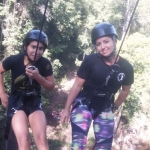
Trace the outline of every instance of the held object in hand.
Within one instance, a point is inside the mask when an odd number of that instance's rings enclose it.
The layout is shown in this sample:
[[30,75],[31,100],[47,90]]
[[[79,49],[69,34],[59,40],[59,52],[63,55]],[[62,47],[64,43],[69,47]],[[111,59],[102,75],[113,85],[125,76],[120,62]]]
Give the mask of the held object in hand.
[[[28,69],[35,70],[37,68],[34,66],[29,66]],[[30,77],[29,79],[30,85],[32,85],[32,81],[33,81]]]
[[28,69],[36,70],[35,69],[37,68],[34,66],[29,66]]

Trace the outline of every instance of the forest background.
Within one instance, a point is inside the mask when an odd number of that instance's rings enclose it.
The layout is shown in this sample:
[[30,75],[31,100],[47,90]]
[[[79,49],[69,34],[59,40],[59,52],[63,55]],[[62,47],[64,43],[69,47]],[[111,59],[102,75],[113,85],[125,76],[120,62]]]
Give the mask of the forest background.
[[[47,50],[43,55],[46,57],[52,62],[54,74],[56,81],[56,86],[55,90],[59,90],[59,85],[66,82],[68,78],[67,73],[70,72],[75,72],[81,63],[84,56],[94,52],[95,50],[91,42],[91,36],[90,36],[92,28],[98,23],[103,22],[111,22],[115,27],[118,34],[118,42],[117,46],[119,49],[122,35],[125,30],[130,18],[135,5],[135,0],[102,0],[104,1],[96,0],[49,0],[48,7],[46,13],[46,19],[44,24],[43,31],[48,35],[49,43]],[[129,31],[121,49],[120,55],[124,57],[133,65],[135,73],[135,81],[133,85],[129,96],[123,106],[124,110],[122,116],[126,120],[124,128],[128,129],[131,125],[134,129],[138,126],[138,131],[140,127],[146,132],[150,132],[150,115],[149,111],[150,105],[150,77],[149,79],[150,71],[150,0],[139,0],[139,3],[129,29]],[[32,29],[40,29],[45,6],[45,0],[0,0],[0,61],[9,56],[20,52],[21,50],[22,42],[27,32]],[[44,90],[42,95],[45,112],[47,113],[55,108],[57,111],[61,111],[64,105],[66,98],[58,105],[52,108],[52,104],[51,97],[53,97],[53,92],[49,93]],[[4,130],[6,116],[5,109],[0,105],[0,132]],[[5,87],[8,93],[10,91],[10,74],[9,72],[5,74]],[[67,143],[59,141],[50,141],[50,147],[64,146]],[[3,142],[3,134],[0,134],[0,141]],[[147,138],[150,142],[150,137],[146,136],[145,143]],[[57,133],[58,138],[61,134]],[[140,139],[143,140],[144,136]],[[1,147],[4,144],[0,144]]]

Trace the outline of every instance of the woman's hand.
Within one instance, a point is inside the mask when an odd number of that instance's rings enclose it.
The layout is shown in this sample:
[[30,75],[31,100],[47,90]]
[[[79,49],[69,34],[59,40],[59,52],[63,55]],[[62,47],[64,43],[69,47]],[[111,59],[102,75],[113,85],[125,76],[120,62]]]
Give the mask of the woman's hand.
[[60,116],[62,117],[60,119],[62,123],[68,123],[70,120],[70,111],[69,110],[65,110],[65,109],[61,112]]
[[27,76],[32,79],[36,79],[37,77],[37,76],[41,75],[39,73],[38,67],[37,69],[35,66],[29,66],[25,68]]
[[8,103],[9,95],[8,95],[5,93],[1,95],[1,102],[3,106],[7,109],[8,107]]

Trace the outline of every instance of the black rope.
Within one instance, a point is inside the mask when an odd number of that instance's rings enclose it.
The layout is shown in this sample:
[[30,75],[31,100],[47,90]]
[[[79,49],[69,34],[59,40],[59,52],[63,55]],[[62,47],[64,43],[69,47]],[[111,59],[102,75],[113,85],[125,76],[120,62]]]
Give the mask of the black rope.
[[120,52],[124,41],[129,28],[131,24],[131,22],[133,18],[136,8],[138,4],[139,0],[137,0],[133,11],[131,16],[126,30],[125,33],[122,38],[121,44],[119,50],[117,54],[117,56],[114,63],[116,63],[117,59],[118,59],[119,55]]
[[48,0],[47,0],[45,6],[45,8],[42,21],[40,31],[39,37],[37,45],[35,54],[34,59],[32,64],[34,67],[36,57],[39,44],[41,36],[41,34],[43,27],[45,19],[45,16],[48,4]]

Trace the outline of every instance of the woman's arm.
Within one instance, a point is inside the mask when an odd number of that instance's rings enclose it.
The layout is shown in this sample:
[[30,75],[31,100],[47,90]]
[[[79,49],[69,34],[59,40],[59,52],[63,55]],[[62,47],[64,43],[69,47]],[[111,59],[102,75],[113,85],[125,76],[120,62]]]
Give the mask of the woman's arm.
[[125,86],[123,85],[121,90],[115,102],[114,101],[114,106],[117,107],[118,107],[124,102],[130,91],[131,85],[127,86]]
[[0,63],[0,96],[2,104],[6,109],[8,106],[8,100],[9,96],[7,95],[5,91],[4,86],[3,74],[5,71],[5,70],[2,65],[2,63]]
[[54,78],[53,75],[45,77],[42,77],[39,73],[38,68],[33,69],[35,70],[29,69],[26,67],[26,74],[27,74],[29,78],[35,79],[42,87],[48,90],[52,90],[54,88],[55,84]]
[[64,123],[69,121],[70,109],[73,102],[74,101],[81,90],[85,81],[85,80],[80,78],[80,77],[77,76],[75,81],[69,93],[65,107],[62,113],[61,114],[61,121],[64,122]]

